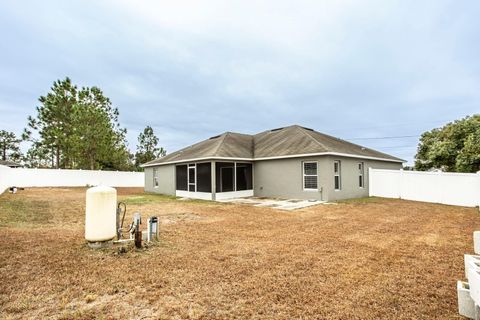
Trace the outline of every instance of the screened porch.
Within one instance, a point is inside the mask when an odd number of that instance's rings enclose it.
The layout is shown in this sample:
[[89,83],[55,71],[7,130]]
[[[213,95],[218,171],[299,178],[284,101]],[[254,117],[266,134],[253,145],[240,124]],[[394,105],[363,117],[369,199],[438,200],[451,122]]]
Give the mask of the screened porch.
[[176,175],[176,196],[209,200],[219,200],[253,196],[253,167],[252,163],[244,162],[221,162],[211,161],[209,162],[201,162],[182,164],[178,164],[175,169]]

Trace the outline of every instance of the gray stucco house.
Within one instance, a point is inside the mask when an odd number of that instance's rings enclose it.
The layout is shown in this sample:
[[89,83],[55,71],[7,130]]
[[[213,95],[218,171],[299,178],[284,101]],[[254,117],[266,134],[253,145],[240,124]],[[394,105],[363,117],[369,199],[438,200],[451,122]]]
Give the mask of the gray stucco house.
[[296,199],[314,199],[327,201],[368,196],[368,168],[400,169],[404,160],[367,148],[297,125],[274,129],[252,135],[227,132],[200,142],[143,165],[145,172],[145,190],[149,192],[211,200],[220,200],[248,196]]

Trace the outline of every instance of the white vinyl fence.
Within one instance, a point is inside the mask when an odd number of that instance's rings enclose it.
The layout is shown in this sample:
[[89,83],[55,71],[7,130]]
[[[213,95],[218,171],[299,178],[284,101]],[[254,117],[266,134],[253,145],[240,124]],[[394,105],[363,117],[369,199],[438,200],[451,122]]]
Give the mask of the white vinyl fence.
[[48,169],[11,168],[0,165],[0,195],[8,188],[12,186],[21,187],[80,187],[90,185],[99,185],[101,184],[114,187],[144,187],[144,172],[138,172],[105,171],[89,170]]
[[468,173],[454,173],[432,172],[375,169],[369,168],[369,195],[374,196],[390,198],[396,198],[419,201],[471,207],[480,206],[480,174]]

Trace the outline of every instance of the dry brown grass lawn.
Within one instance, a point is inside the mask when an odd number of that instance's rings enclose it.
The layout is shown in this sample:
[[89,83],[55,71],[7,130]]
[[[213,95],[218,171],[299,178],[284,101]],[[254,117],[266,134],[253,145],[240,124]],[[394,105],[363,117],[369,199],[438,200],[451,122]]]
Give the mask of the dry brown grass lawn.
[[463,277],[463,253],[472,252],[472,232],[480,227],[480,220],[476,209],[394,200],[379,199],[318,206],[290,212],[248,206],[197,201],[180,201],[165,197],[144,194],[139,189],[119,189],[120,198],[128,202],[129,212],[139,211],[146,215],[162,216],[161,240],[158,245],[140,251],[132,250],[120,255],[116,249],[93,251],[86,248],[83,236],[85,188],[72,189],[31,189],[0,196],[0,319],[52,318],[65,319],[353,319],[457,319],[455,281]]

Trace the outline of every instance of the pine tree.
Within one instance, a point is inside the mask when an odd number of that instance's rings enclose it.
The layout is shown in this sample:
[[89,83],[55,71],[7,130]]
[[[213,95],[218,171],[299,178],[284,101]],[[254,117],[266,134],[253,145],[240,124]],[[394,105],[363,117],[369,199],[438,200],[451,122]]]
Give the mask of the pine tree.
[[40,138],[38,140],[44,147],[54,151],[54,167],[59,168],[71,167],[71,162],[72,153],[70,140],[74,131],[72,114],[74,107],[77,102],[77,88],[68,77],[64,80],[59,80],[55,81],[48,94],[39,98],[41,105],[36,108],[38,114],[35,118],[31,116],[28,119],[28,125],[24,135],[26,139],[32,139],[32,130],[37,131]]
[[27,167],[34,168],[46,168],[53,167],[54,163],[55,155],[53,150],[43,145],[37,141],[34,141],[24,157],[24,162]]
[[0,155],[1,159],[5,161],[5,160],[18,161],[20,160],[22,156],[19,145],[21,141],[16,136],[13,132],[9,132],[4,130],[0,130],[0,150],[1,154]]
[[140,169],[140,165],[166,155],[166,150],[163,148],[158,146],[159,139],[155,135],[152,127],[148,126],[138,135],[138,141],[137,150],[135,156],[135,163],[138,169]]
[[50,92],[45,96],[40,97],[41,104],[37,109],[37,114],[35,118],[29,117],[28,127],[25,131],[24,137],[34,143],[28,155],[29,161],[44,164],[46,159],[53,154],[52,167],[63,168],[102,169],[124,170],[132,169],[131,155],[128,150],[126,142],[126,129],[121,129],[118,118],[119,113],[117,108],[113,107],[111,102],[98,87],[85,87],[79,90],[69,78],[64,80],[54,82]]
[[78,102],[75,107],[74,114],[74,123],[75,133],[73,136],[73,144],[77,160],[80,167],[92,169],[114,169],[125,168],[128,162],[128,151],[126,147],[126,130],[121,128],[118,121],[119,114],[118,109],[113,107],[109,99],[103,95],[103,91],[96,87],[90,88],[82,88],[78,96]]

